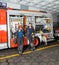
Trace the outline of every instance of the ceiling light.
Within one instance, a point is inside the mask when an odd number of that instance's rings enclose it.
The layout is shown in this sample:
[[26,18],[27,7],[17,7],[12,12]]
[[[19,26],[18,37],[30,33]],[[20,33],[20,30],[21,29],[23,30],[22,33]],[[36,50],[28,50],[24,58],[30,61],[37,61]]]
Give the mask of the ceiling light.
[[20,4],[26,4],[28,2],[24,1],[20,1]]
[[33,6],[35,4],[31,2],[28,3],[29,6]]
[[15,3],[19,1],[20,0],[10,0],[11,2],[15,2]]
[[43,5],[48,4],[46,2],[42,2],[39,4]]
[[45,1],[51,2],[55,1],[53,0],[47,0]]
[[32,0],[32,2],[36,3],[40,2],[37,0]]

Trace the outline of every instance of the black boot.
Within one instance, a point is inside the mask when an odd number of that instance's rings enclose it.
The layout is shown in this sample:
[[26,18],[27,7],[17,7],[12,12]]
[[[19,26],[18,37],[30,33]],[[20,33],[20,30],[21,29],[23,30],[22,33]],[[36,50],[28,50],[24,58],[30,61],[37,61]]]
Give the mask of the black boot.
[[23,54],[22,51],[19,51],[19,53],[22,57]]
[[35,49],[35,47],[32,47],[31,50],[34,51]]

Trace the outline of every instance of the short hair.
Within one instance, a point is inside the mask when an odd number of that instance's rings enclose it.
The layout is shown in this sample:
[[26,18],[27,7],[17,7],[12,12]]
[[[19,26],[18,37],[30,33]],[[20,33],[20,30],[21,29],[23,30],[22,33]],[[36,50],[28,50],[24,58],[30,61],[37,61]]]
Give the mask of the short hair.
[[31,24],[33,23],[28,23]]

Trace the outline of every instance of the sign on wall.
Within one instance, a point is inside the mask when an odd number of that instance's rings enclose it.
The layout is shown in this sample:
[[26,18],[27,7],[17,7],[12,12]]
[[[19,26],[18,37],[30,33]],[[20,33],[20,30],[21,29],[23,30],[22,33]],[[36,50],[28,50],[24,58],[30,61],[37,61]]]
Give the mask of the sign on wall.
[[7,8],[7,3],[1,2],[0,3],[0,8]]

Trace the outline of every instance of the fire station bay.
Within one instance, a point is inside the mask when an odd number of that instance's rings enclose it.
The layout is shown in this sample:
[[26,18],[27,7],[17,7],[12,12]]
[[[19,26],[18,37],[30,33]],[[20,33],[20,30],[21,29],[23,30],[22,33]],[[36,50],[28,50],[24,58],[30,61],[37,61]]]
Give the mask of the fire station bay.
[[0,65],[59,65],[59,0],[0,0]]

